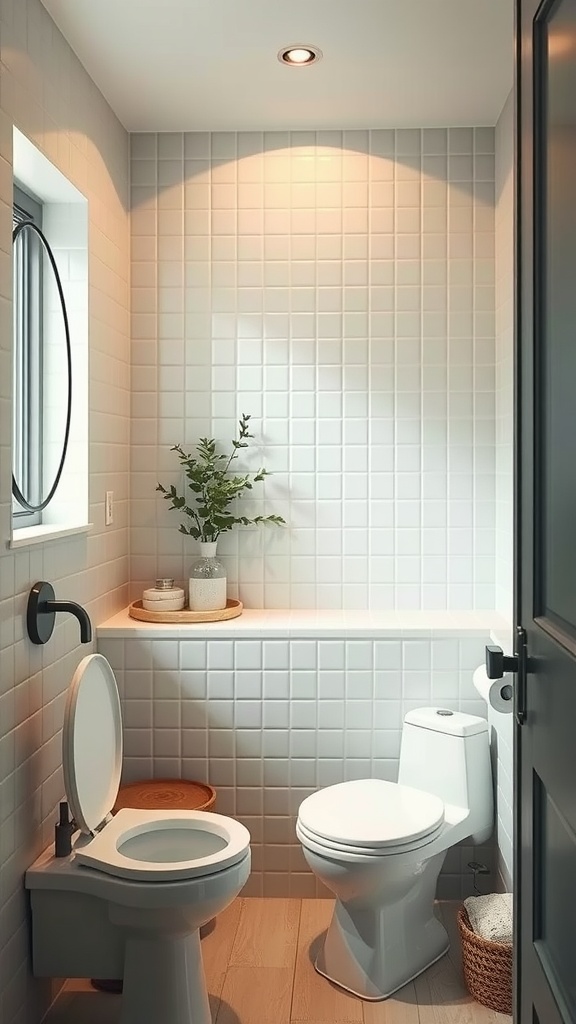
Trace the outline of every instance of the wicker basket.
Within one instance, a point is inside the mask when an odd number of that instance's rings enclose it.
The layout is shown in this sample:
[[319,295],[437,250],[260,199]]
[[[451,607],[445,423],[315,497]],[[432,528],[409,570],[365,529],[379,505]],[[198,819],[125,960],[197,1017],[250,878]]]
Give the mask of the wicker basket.
[[513,956],[512,945],[484,939],[472,931],[466,909],[462,906],[459,911],[457,920],[461,938],[463,969],[465,981],[470,994],[480,1003],[494,1010],[507,1014],[512,1014],[512,972]]

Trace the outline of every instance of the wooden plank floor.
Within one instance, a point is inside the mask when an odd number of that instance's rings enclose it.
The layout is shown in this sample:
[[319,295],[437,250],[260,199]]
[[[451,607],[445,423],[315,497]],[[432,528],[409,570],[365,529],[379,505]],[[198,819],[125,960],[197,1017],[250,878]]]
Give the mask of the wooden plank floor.
[[[214,1024],[510,1024],[511,1018],[487,1009],[472,1000],[462,982],[458,939],[455,922],[456,904],[443,904],[439,909],[452,941],[450,953],[390,999],[376,1003],[362,1002],[319,976],[313,966],[315,951],[330,920],[333,901],[322,899],[244,899],[238,898],[217,920],[201,941]],[[121,997],[94,992],[85,981],[69,981],[45,1020],[45,1024],[118,1024]]]

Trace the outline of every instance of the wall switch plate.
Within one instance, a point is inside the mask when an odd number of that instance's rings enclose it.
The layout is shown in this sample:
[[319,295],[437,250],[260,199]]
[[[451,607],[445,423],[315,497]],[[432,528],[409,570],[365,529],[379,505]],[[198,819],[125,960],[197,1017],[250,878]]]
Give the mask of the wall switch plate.
[[107,491],[105,497],[105,525],[108,526],[113,524],[113,491]]

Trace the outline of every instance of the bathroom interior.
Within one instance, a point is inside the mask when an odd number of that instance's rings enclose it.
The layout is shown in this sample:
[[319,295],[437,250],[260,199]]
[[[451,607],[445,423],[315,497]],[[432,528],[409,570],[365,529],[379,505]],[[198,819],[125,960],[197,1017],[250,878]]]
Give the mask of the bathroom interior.
[[[491,707],[476,676],[487,644],[511,645],[513,610],[513,6],[511,0],[379,0],[276,3],[223,1],[0,0],[0,184],[2,201],[0,331],[0,1020],[4,1024],[306,1024],[422,1024],[511,1020],[473,1000],[462,982],[456,909],[468,895],[512,890],[512,715]],[[215,917],[208,914],[200,943],[211,1007],[150,1009],[131,992],[119,997],[89,982],[115,973],[33,970],[34,881],[23,884],[27,870],[54,844],[54,827],[65,792],[62,739],[71,683],[84,657],[97,653],[108,661],[118,686],[123,729],[122,782],[191,779],[216,789],[216,811],[230,821],[228,842],[250,843],[236,897]],[[465,741],[490,738],[494,827],[465,828],[441,850],[434,921],[443,920],[451,942],[383,995],[333,983],[312,965],[332,916],[334,894],[319,876],[302,802],[340,784],[370,780],[396,787],[405,715],[417,731],[421,708],[453,712]],[[14,419],[12,234],[15,185],[43,207],[42,223],[59,265],[72,339],[70,442],[54,499],[35,519],[16,514],[12,486]],[[156,488],[182,482],[174,444],[190,452],[203,436],[229,447],[242,414],[250,415],[251,449],[239,455],[242,472],[269,472],[242,501],[245,516],[281,516],[286,525],[230,529],[217,543],[230,602],[242,602],[242,614],[224,621],[165,624],[134,619],[127,609],[161,578],[186,588],[197,546]],[[48,642],[30,641],[29,594],[40,580],[87,612],[92,629],[58,610]],[[62,430],[63,375],[47,386],[46,465],[54,472],[54,435]],[[318,51],[310,66],[286,67],[277,55],[295,45]],[[47,947],[77,921],[58,905],[44,939]],[[432,773],[436,757],[421,728],[414,752],[432,751],[420,774]],[[427,840],[443,828],[431,802]],[[170,884],[142,874],[147,889]],[[144,977],[147,951],[136,969],[145,993]]]

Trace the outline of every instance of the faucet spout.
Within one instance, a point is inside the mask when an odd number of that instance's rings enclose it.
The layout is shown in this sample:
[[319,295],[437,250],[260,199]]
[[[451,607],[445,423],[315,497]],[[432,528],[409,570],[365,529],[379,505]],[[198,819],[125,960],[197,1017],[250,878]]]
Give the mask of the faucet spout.
[[76,602],[56,600],[53,587],[45,581],[40,581],[35,584],[29,595],[26,620],[28,635],[33,643],[38,645],[46,643],[52,634],[55,622],[55,616],[57,612],[68,612],[76,617],[80,626],[80,638],[82,643],[89,643],[92,639],[92,625],[86,610]]
[[92,624],[87,612],[82,606],[75,602],[70,601],[48,600],[44,602],[44,607],[47,612],[67,612],[75,616],[79,622],[81,643],[89,643],[92,639]]

